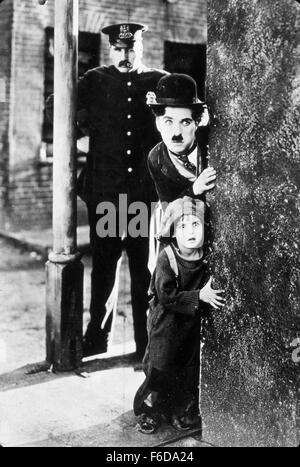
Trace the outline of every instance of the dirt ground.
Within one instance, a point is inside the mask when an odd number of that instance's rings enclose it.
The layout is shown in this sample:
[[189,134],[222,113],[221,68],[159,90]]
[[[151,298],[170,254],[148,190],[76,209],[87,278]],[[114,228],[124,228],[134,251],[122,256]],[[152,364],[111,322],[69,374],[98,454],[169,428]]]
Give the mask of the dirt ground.
[[[0,375],[28,364],[39,362],[45,360],[45,261],[34,252],[28,253],[9,245],[5,240],[0,239],[0,307],[1,311],[0,332]],[[129,281],[126,256],[124,255],[120,273],[120,287],[118,305],[112,344],[120,344],[132,341],[133,337],[132,320],[130,302],[130,285]],[[83,262],[85,267],[84,282],[84,329],[89,319],[89,313],[91,261],[90,257],[84,257]]]

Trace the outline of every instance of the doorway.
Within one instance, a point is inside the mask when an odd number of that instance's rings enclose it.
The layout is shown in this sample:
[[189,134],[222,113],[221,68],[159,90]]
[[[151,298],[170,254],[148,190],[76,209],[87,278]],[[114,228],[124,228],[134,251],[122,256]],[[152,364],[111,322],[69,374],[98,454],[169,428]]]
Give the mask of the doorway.
[[166,41],[164,45],[164,63],[165,69],[171,73],[184,73],[193,77],[197,83],[199,99],[205,100],[205,91],[206,69],[206,44],[193,44],[181,43]]

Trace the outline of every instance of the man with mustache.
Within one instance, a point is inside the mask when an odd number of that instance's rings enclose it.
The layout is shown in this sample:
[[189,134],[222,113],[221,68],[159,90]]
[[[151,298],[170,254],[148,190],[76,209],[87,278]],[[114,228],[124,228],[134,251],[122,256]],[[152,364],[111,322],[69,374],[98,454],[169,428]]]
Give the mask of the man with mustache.
[[[205,110],[205,104],[198,99],[196,82],[190,76],[182,74],[171,74],[160,79],[155,93],[149,92],[147,101],[155,116],[156,125],[163,139],[151,151],[148,158],[148,166],[163,208],[169,203],[161,227],[156,222],[156,227],[160,233],[161,240],[167,224],[167,241],[173,243],[173,249],[160,251],[159,245],[153,246],[152,257],[153,275],[149,292],[151,297],[148,322],[149,342],[143,363],[146,379],[137,392],[134,402],[134,413],[142,416],[137,427],[142,433],[151,434],[157,429],[163,414],[176,429],[184,431],[201,424],[201,417],[199,411],[199,395],[198,386],[201,361],[200,352],[200,343],[202,320],[203,316],[197,315],[197,328],[193,322],[191,329],[195,332],[194,337],[184,335],[188,321],[198,307],[191,306],[191,294],[187,300],[187,315],[181,309],[176,317],[176,306],[180,306],[185,287],[181,281],[184,276],[178,269],[177,259],[184,260],[185,253],[195,251],[186,244],[186,250],[180,239],[181,232],[194,246],[197,235],[188,223],[193,224],[196,230],[196,217],[184,222],[185,215],[182,208],[177,216],[173,206],[182,206],[180,199],[187,201],[194,215],[198,204],[200,209],[198,213],[202,230],[201,263],[204,257],[206,265],[204,238],[205,224],[205,205],[196,198],[205,201],[205,193],[215,187],[216,171],[211,167],[207,167],[207,151],[206,130],[198,126]],[[196,273],[195,277],[200,278],[190,255],[186,263],[188,274]],[[187,403],[186,408],[180,414],[179,403],[175,410],[177,396],[173,397],[175,391]],[[181,360],[188,369],[187,373],[181,373],[180,364]],[[213,292],[206,277],[203,284],[209,290],[209,294]],[[174,292],[176,296],[170,302],[166,296]],[[185,393],[185,385],[194,389]],[[179,348],[179,352],[173,359],[175,348]],[[188,294],[194,293],[193,285]],[[193,354],[193,358],[189,353],[188,346]],[[192,283],[189,278],[189,288]],[[173,323],[178,319],[177,325]]]
[[105,27],[101,30],[109,38],[112,66],[103,66],[89,71],[79,80],[78,91],[78,107],[81,125],[90,137],[86,168],[79,178],[79,195],[86,203],[88,208],[93,265],[92,276],[90,315],[91,319],[84,338],[84,355],[88,356],[106,351],[111,318],[103,325],[106,314],[106,303],[114,286],[117,264],[124,248],[127,252],[131,279],[131,292],[136,356],[139,361],[143,356],[147,342],[146,313],[148,307],[147,294],[150,278],[150,273],[147,267],[148,257],[148,239],[141,237],[133,238],[121,232],[117,224],[116,236],[101,237],[96,230],[100,217],[96,212],[99,203],[106,202],[112,203],[116,210],[116,220],[120,217],[119,194],[127,195],[127,206],[121,208],[126,211],[129,204],[137,201],[143,202],[148,206],[157,199],[154,186],[147,168],[147,156],[150,150],[159,140],[150,109],[146,104],[146,95],[148,90],[154,91],[160,78],[166,74],[164,71],[147,68],[142,62],[143,52],[143,32],[148,29],[144,24],[126,22]]
[[149,154],[148,163],[149,169],[155,184],[158,195],[161,202],[170,202],[185,196],[204,199],[206,192],[214,188],[216,177],[216,171],[211,167],[207,167],[207,147],[206,128],[198,125],[205,109],[205,104],[198,99],[196,83],[190,76],[182,74],[171,74],[160,79],[156,93],[148,93],[148,104],[152,109],[156,119],[156,125],[161,135],[163,141],[156,145]]

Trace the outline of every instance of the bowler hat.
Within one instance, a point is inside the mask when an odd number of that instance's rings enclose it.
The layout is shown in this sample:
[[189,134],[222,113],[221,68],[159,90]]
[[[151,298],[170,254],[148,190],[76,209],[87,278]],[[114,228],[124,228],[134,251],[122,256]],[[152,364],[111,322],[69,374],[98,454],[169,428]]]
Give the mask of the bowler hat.
[[124,23],[120,23],[107,26],[102,29],[102,33],[103,33],[109,36],[109,40],[110,44],[118,46],[123,48],[133,46],[134,42],[142,40],[142,33],[148,29],[146,25],[138,23],[132,23],[126,22]]
[[191,76],[184,74],[174,73],[162,77],[159,81],[156,89],[156,93],[149,93],[148,100],[147,102],[149,106],[154,108],[159,106],[182,107],[203,107],[204,103],[197,97],[197,86],[195,81]]

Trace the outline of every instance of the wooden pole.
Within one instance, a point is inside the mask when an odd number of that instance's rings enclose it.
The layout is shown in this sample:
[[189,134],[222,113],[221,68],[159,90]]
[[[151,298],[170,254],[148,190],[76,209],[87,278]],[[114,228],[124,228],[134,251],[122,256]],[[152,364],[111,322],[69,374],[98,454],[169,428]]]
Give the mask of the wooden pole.
[[77,220],[76,215],[76,136],[75,132],[77,84],[78,34],[78,0],[55,0],[55,36],[54,83],[54,146],[53,169],[53,250],[50,254],[47,266],[47,317],[46,321],[47,343],[47,359],[58,370],[68,370],[80,365],[82,353],[83,270],[77,250],[76,231]]
[[77,48],[78,26],[78,0],[55,0],[55,40],[54,77],[54,150],[53,173],[53,248],[55,254],[73,254],[76,250],[76,197],[74,193],[76,172],[75,173],[76,155],[76,142],[75,133],[77,82]]

